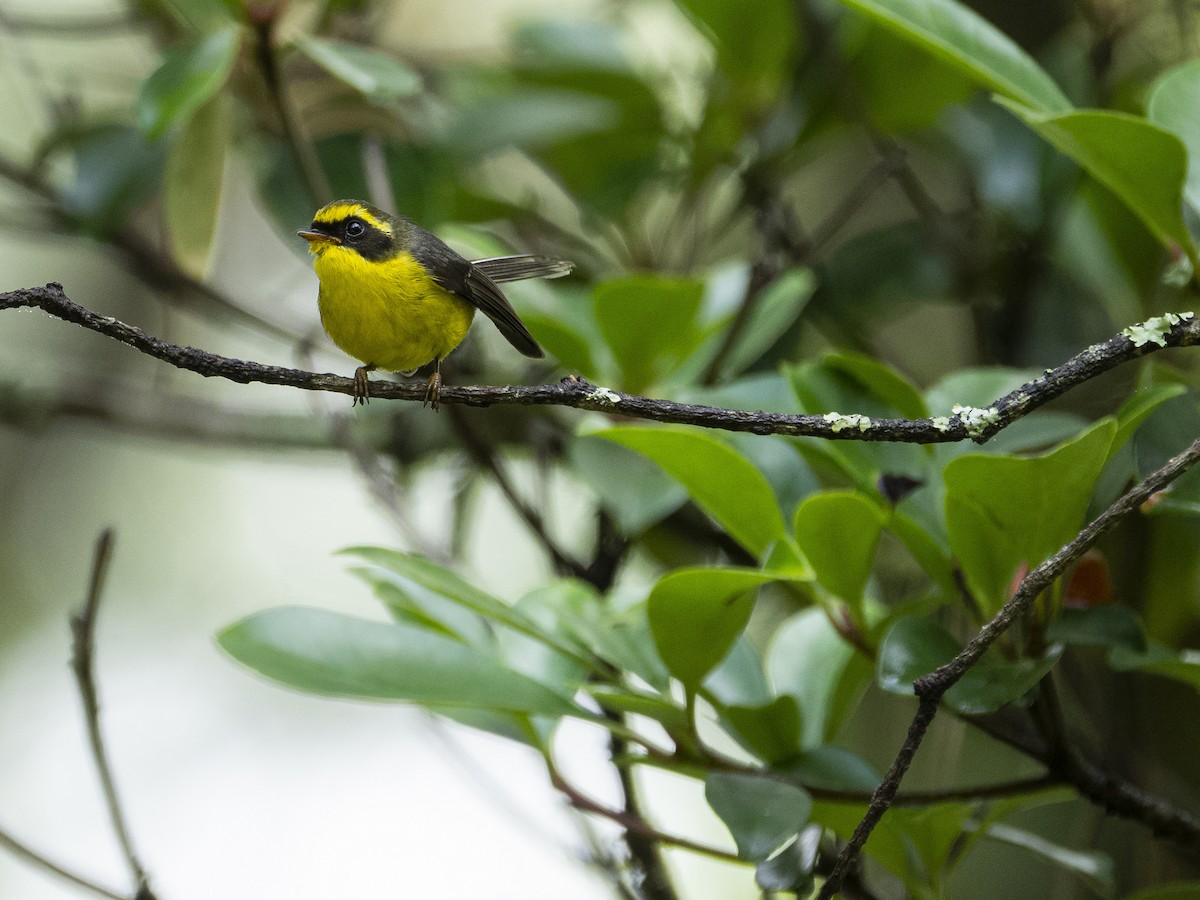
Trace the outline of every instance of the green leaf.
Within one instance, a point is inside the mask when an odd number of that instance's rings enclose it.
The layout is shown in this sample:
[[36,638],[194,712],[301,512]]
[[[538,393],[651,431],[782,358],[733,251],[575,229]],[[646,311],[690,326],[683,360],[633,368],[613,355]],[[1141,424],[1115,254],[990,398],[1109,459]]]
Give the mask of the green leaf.
[[928,417],[930,413],[924,400],[918,390],[894,369],[876,359],[859,354],[841,352],[825,354],[824,363],[830,370],[845,373],[864,388],[869,394],[907,418],[918,419]]
[[832,627],[823,609],[811,608],[794,615],[777,630],[767,656],[767,673],[776,693],[791,695],[800,707],[803,729],[803,746],[808,749],[822,745],[833,737],[845,717],[854,706],[871,676],[870,666]]
[[670,671],[691,690],[696,690],[705,676],[726,656],[745,627],[753,610],[756,588],[772,580],[774,576],[751,570],[697,568],[677,570],[666,575],[656,584],[648,600],[647,611],[651,632],[659,655]]
[[801,722],[798,706],[792,697],[783,695],[766,704],[757,706],[727,706],[717,709],[726,730],[746,749],[768,764],[775,765],[795,757],[800,751]]
[[988,827],[984,836],[994,840],[1027,850],[1079,876],[1098,895],[1105,898],[1116,897],[1116,875],[1114,863],[1110,856],[1101,852],[1089,852],[1070,850],[1031,832],[998,823]]
[[585,337],[568,324],[553,316],[537,313],[524,313],[520,316],[537,340],[567,371],[590,380],[596,378],[598,370],[588,342]]
[[1048,642],[1090,646],[1123,647],[1135,652],[1144,652],[1148,646],[1140,617],[1131,609],[1117,605],[1079,609],[1069,608],[1062,611],[1061,615],[1048,626],[1045,637]]
[[338,40],[305,35],[295,41],[295,47],[331,75],[348,85],[374,102],[386,103],[415,94],[421,89],[421,80],[416,71],[388,54],[370,47]]
[[811,270],[798,268],[786,271],[765,288],[745,325],[720,368],[719,377],[723,380],[732,378],[759,360],[792,325],[806,306],[816,286],[816,280]]
[[1109,665],[1119,671],[1138,671],[1174,679],[1200,691],[1200,651],[1192,650],[1184,650],[1177,654],[1158,642],[1150,642],[1145,652],[1135,652],[1121,646],[1114,647],[1109,656]]
[[227,106],[219,94],[203,105],[189,118],[172,144],[167,158],[164,189],[164,214],[173,257],[183,270],[199,280],[205,278],[210,249],[215,235],[221,198],[225,157],[231,133]]
[[700,337],[696,321],[704,287],[699,281],[650,276],[640,276],[602,282],[595,287],[594,309],[601,331],[621,370],[623,386],[629,391],[638,392],[665,375],[694,348]]
[[646,458],[631,450],[589,435],[580,435],[569,443],[568,455],[573,472],[595,491],[604,509],[610,513],[623,534],[631,537],[639,535],[650,526],[678,508],[687,500],[687,492],[680,484]]
[[794,837],[807,822],[812,806],[811,796],[800,787],[759,776],[725,772],[714,772],[705,780],[705,795],[709,804],[729,829],[737,845],[739,857],[753,861],[765,860],[785,843]]
[[69,215],[88,233],[103,234],[121,225],[130,212],[155,193],[162,175],[166,147],[161,143],[150,143],[140,131],[131,127],[107,125],[86,129],[68,136],[65,142],[73,152],[74,180],[63,192],[63,205]]
[[149,138],[156,139],[172,126],[185,120],[216,95],[228,78],[239,48],[241,32],[236,25],[228,25],[213,32],[198,42],[171,48],[165,54],[162,64],[143,83],[137,100],[136,119],[139,126]]
[[859,605],[874,562],[875,552],[886,517],[879,506],[855,492],[827,491],[811,495],[800,504],[795,515],[795,538],[816,575],[817,581],[833,594],[855,607]]
[[[882,689],[896,694],[913,695],[913,681],[947,663],[961,651],[962,647],[943,627],[932,620],[907,616],[898,619],[880,645],[877,666],[877,682]],[[974,715],[990,713],[1009,703],[1019,701],[1052,669],[1061,655],[1061,647],[1050,649],[1042,659],[1022,659],[1011,661],[999,661],[987,656],[977,662],[946,694],[945,701],[962,714]]]
[[353,547],[342,551],[394,572],[407,579],[499,624],[531,637],[569,656],[578,657],[576,648],[558,636],[548,632],[525,614],[499,599],[475,587],[454,573],[419,555],[378,547]]
[[901,37],[916,44],[968,75],[982,86],[1042,111],[1059,114],[1071,109],[1071,103],[1046,72],[1013,41],[969,8],[953,0],[841,0],[845,3]]
[[1173,133],[1181,139],[1187,151],[1188,161],[1184,195],[1194,210],[1200,213],[1200,123],[1195,112],[1200,106],[1200,60],[1191,60],[1174,68],[1159,78],[1151,90],[1147,107],[1147,118],[1154,124]]
[[744,633],[736,639],[733,646],[717,666],[707,676],[702,683],[701,690],[706,698],[716,706],[761,706],[771,702],[773,695],[768,685],[759,654]]
[[537,682],[500,664],[494,657],[479,652],[458,641],[420,627],[363,620],[320,609],[287,607],[254,614],[219,633],[217,642],[236,660],[273,680],[308,693],[364,699],[404,701],[422,704],[479,707],[560,717],[578,711],[572,703]]
[[1088,111],[1048,115],[1000,98],[1000,102],[1057,149],[1073,160],[1114,194],[1166,245],[1177,247],[1194,256],[1191,239],[1182,216],[1182,195],[1188,164],[1186,148],[1177,136],[1141,118],[1123,113],[1104,111]]
[[835,746],[827,745],[804,751],[781,767],[782,772],[810,788],[832,791],[848,791],[871,792],[880,784],[880,776],[868,763],[855,753]]
[[783,518],[770,485],[759,471],[741,455],[713,438],[691,431],[669,428],[620,427],[601,431],[596,435],[633,450],[649,458],[684,486],[693,500],[747,550],[757,558],[786,533]]
[[1008,598],[1014,576],[1022,566],[1035,567],[1072,538],[1080,529],[1094,483],[1104,464],[1116,430],[1115,422],[1108,418],[1053,451],[1037,457],[1019,458],[972,454],[953,459],[944,469],[946,516],[950,544],[962,568],[969,587],[987,617],[993,614]]
[[349,570],[370,586],[378,599],[387,606],[388,610],[397,621],[408,622],[441,631],[479,649],[495,646],[495,634],[487,619],[439,593],[389,570],[378,567],[362,567]]
[[588,685],[587,690],[603,708],[621,713],[638,715],[657,721],[670,733],[684,733],[690,728],[690,717],[688,711],[657,695],[642,693],[610,685]]
[[1200,881],[1186,881],[1160,885],[1140,890],[1125,896],[1122,900],[1192,900],[1200,895]]
[[1154,385],[1140,389],[1124,402],[1116,414],[1118,429],[1113,441],[1110,455],[1122,447],[1134,434],[1142,423],[1163,403],[1186,392],[1187,388],[1183,385],[1175,383]]

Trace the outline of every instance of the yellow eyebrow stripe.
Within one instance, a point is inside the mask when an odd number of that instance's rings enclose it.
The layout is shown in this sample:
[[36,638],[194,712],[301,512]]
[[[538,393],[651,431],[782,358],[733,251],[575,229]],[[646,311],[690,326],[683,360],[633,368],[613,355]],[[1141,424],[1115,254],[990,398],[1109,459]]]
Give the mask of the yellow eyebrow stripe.
[[394,234],[391,225],[385,220],[381,220],[370,212],[361,204],[357,203],[336,202],[328,205],[319,210],[314,217],[313,222],[327,224],[337,222],[352,217],[357,217],[369,225],[389,235]]

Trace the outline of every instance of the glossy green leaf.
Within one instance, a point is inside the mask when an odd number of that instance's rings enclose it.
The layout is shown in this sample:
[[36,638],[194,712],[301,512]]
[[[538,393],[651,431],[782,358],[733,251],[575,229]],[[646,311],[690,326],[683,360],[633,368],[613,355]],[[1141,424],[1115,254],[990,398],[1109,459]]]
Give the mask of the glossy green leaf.
[[215,96],[227,79],[237,55],[241,32],[237,26],[228,25],[209,34],[199,42],[171,48],[164,56],[163,62],[143,83],[137,100],[136,119],[139,127],[153,140],[173,126],[184,121]]
[[761,706],[727,706],[719,709],[719,716],[725,728],[746,749],[768,764],[777,764],[795,757],[800,752],[801,724],[798,706],[792,697],[783,695]]
[[857,702],[871,675],[871,667],[832,627],[824,610],[811,607],[793,616],[777,630],[767,656],[767,673],[776,693],[791,695],[798,703],[802,719],[804,748],[811,749],[831,740],[845,717]]
[[752,570],[698,568],[677,570],[668,574],[656,584],[649,597],[647,611],[652,636],[659,655],[671,673],[692,690],[697,689],[704,677],[726,656],[745,627],[753,610],[757,587],[774,579],[771,575]]
[[[907,616],[898,619],[880,645],[877,663],[877,682],[881,688],[892,693],[913,695],[913,681],[947,663],[962,650],[962,646],[940,625],[929,619]],[[959,712],[970,715],[987,714],[1024,697],[1056,664],[1061,655],[1061,647],[1051,649],[1040,659],[1023,659],[999,662],[988,655],[976,663],[945,695],[946,702]]]
[[1062,113],[1071,109],[1071,104],[1047,73],[1017,44],[968,7],[954,0],[841,0],[846,4],[905,39],[913,42],[966,74],[982,86],[1045,112]]
[[1057,149],[1073,160],[1126,204],[1161,242],[1193,254],[1191,239],[1182,216],[1182,195],[1188,164],[1186,148],[1177,136],[1139,117],[1117,112],[1087,111],[1051,116],[1002,99],[1003,104]]
[[171,145],[166,163],[163,206],[172,255],[181,268],[198,280],[205,278],[209,253],[215,234],[222,193],[224,165],[231,132],[227,107],[219,94],[200,107],[187,121]]
[[599,436],[631,449],[649,458],[684,486],[693,500],[747,550],[759,558],[773,543],[786,535],[783,518],[771,488],[761,473],[742,456],[718,440],[696,432],[667,428],[621,427],[598,432]]
[[886,516],[877,504],[854,492],[828,491],[811,495],[800,504],[796,511],[794,527],[796,540],[815,573],[817,581],[830,592],[853,606],[859,604],[874,562],[876,549]]
[[1154,124],[1173,133],[1181,139],[1187,150],[1188,162],[1184,194],[1193,209],[1200,213],[1200,121],[1195,114],[1200,105],[1200,60],[1191,60],[1172,69],[1160,78],[1151,89],[1147,106],[1147,118]]
[[668,373],[670,369],[694,348],[700,337],[696,321],[704,286],[698,281],[646,276],[639,276],[603,282],[596,286],[594,294],[594,311],[602,333],[621,371],[623,386],[635,394]]
[[1048,626],[1045,637],[1048,642],[1090,646],[1123,647],[1135,652],[1144,652],[1147,647],[1146,636],[1139,616],[1128,607],[1113,605],[1092,607],[1084,609],[1067,608]]
[[503,666],[495,657],[477,651],[458,641],[423,628],[394,623],[371,622],[320,609],[286,607],[255,614],[222,631],[217,638],[223,649],[244,665],[273,680],[308,693],[364,699],[404,701],[422,704],[477,707],[560,716],[577,711],[574,705],[536,681]]
[[587,691],[603,708],[617,712],[642,716],[658,722],[670,733],[686,732],[690,727],[690,717],[687,710],[657,695],[646,694],[609,685],[598,684],[587,687]]
[[705,782],[705,796],[709,804],[729,829],[738,847],[738,854],[744,859],[755,861],[764,860],[797,834],[807,822],[812,806],[812,798],[802,788],[776,780],[740,773],[716,772],[709,775]]
[[870,793],[877,787],[881,779],[879,773],[857,754],[836,746],[826,745],[804,751],[781,766],[781,771],[811,789],[821,789],[831,791],[855,791]]
[[1079,851],[1066,848],[1032,832],[998,823],[988,827],[984,835],[990,839],[1024,849],[1055,864],[1082,878],[1095,893],[1104,898],[1116,897],[1116,873],[1112,858],[1107,854],[1097,851]]
[[421,80],[416,71],[389,54],[367,46],[304,34],[296,40],[295,47],[327,72],[375,102],[384,103],[416,94],[421,86]]
[[1077,438],[1042,456],[1019,458],[972,454],[953,459],[944,469],[946,519],[951,547],[961,566],[968,586],[986,615],[992,615],[1008,598],[1014,577],[1022,566],[1035,567],[1075,536],[1082,525],[1092,488],[1106,460],[1117,427],[1112,420],[1104,420]]

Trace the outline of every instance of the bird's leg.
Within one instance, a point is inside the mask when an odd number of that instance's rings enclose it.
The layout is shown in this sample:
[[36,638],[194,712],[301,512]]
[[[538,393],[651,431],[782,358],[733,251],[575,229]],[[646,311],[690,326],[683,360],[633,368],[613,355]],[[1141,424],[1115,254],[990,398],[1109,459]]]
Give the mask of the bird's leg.
[[428,378],[428,383],[424,405],[430,405],[435,412],[439,410],[440,406],[439,400],[440,396],[441,377],[440,372],[440,358],[435,361],[435,368]]
[[377,367],[373,364],[359,366],[355,372],[353,382],[353,393],[352,408],[360,403],[365,406],[369,401],[369,382],[368,373]]

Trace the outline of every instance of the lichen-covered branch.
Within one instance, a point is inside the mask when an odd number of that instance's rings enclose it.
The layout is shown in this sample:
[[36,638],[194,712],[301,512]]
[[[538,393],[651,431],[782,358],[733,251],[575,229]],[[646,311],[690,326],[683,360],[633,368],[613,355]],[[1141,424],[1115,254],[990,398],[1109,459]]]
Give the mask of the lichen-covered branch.
[[[795,415],[688,404],[631,395],[569,377],[558,383],[529,386],[449,386],[442,388],[441,402],[479,407],[507,405],[562,406],[634,418],[740,432],[816,437],[826,439],[930,444],[973,440],[981,443],[1030,412],[1079,385],[1122,364],[1162,348],[1192,346],[1200,342],[1200,324],[1190,312],[1163,316],[1131,327],[1103,343],[1095,345],[984,408],[956,407],[951,415],[922,419],[872,419],[856,413],[829,412],[823,415]],[[209,377],[220,377],[240,383],[261,382],[308,390],[353,394],[353,379],[229,358],[155,338],[136,327],[89,310],[71,301],[58,283],[0,294],[0,310],[35,306],[54,316],[103,334],[172,365]],[[371,398],[424,402],[426,383],[408,384],[373,381]]]

